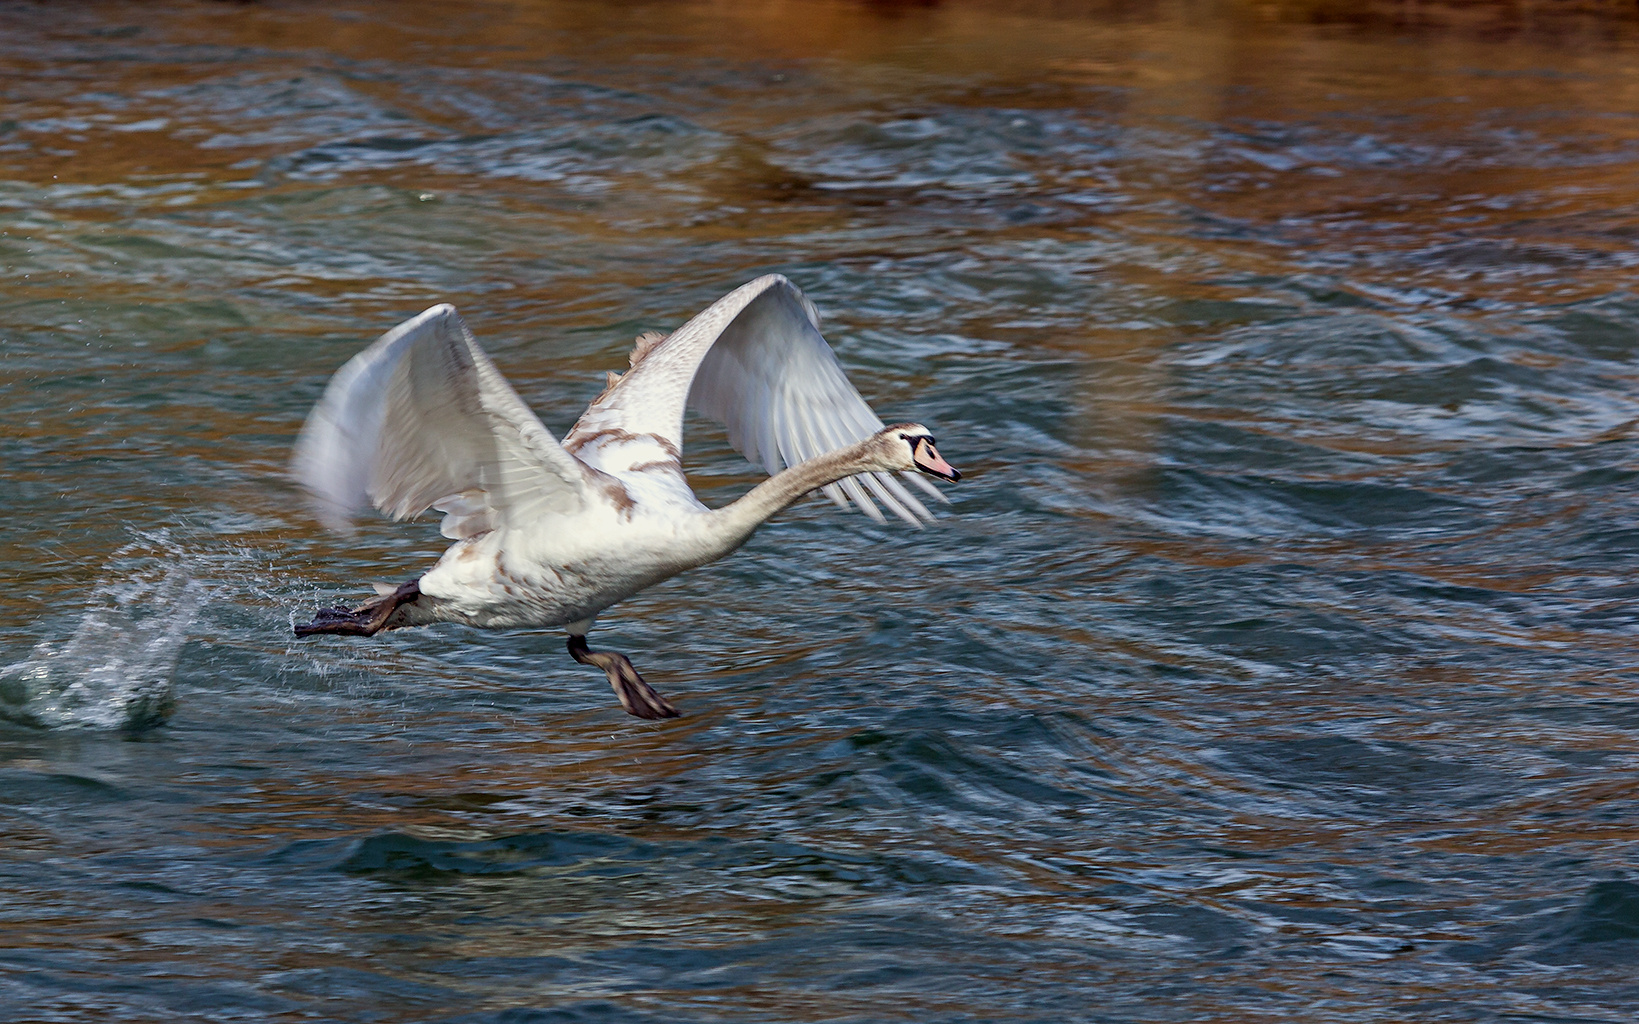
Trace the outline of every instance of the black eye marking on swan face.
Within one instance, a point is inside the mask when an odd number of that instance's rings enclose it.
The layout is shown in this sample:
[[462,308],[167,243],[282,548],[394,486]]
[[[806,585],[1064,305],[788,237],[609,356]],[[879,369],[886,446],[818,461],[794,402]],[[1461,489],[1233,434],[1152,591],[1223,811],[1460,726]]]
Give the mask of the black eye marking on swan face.
[[939,478],[954,482],[961,479],[961,474],[940,456],[937,450],[934,438],[930,435],[910,435],[901,433],[900,437],[911,444],[913,453],[913,463],[922,471]]

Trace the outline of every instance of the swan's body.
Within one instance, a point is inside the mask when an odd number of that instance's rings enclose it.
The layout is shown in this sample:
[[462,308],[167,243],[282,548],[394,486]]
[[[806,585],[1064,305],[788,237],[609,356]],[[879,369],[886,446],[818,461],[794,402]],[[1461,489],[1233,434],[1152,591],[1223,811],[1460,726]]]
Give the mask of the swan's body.
[[[384,629],[450,620],[478,627],[567,627],[575,659],[604,667],[627,710],[642,717],[667,717],[677,712],[644,683],[623,656],[587,650],[583,639],[598,612],[657,582],[735,551],[769,517],[817,488],[882,520],[867,492],[913,526],[932,516],[890,472],[940,497],[913,469],[953,481],[960,476],[939,456],[927,429],[912,423],[886,428],[851,385],[818,329],[813,307],[786,278],[770,274],[734,290],[669,336],[640,336],[627,374],[616,377],[559,444],[515,394],[448,304],[434,307],[391,330],[337,371],[299,438],[291,468],[328,524],[339,529],[366,502],[399,519],[433,508],[445,512],[441,532],[455,542],[426,575],[355,609],[326,609],[297,633],[371,634]],[[681,471],[682,423],[685,403],[723,423],[734,446],[772,476],[736,502],[715,511],[698,502]]]

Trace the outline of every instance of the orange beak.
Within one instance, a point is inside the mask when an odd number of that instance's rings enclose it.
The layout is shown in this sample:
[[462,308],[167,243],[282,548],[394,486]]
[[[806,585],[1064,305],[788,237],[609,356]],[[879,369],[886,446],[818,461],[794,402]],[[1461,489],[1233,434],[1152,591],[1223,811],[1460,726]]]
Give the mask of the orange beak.
[[924,437],[916,440],[913,451],[913,461],[918,468],[931,475],[953,482],[961,480],[961,473],[953,467],[940,456],[931,438]]

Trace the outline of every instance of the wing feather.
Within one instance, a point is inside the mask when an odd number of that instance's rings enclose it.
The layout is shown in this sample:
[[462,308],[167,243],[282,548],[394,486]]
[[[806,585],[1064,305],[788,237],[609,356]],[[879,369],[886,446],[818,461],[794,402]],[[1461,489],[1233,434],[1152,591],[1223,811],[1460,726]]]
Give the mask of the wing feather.
[[505,381],[451,305],[439,304],[392,329],[337,371],[304,425],[292,459],[292,475],[309,492],[317,514],[332,529],[347,530],[352,512],[369,503],[397,520],[435,507],[446,513],[440,531],[452,538],[474,536],[502,525],[514,525],[582,510],[591,486],[589,470],[564,450]]
[[[752,280],[711,305],[647,353],[587,411],[566,439],[571,447],[607,431],[656,436],[680,450],[686,405],[724,425],[733,447],[771,475],[811,458],[864,439],[885,426],[849,381],[836,356],[819,331],[814,305],[785,277],[775,274]],[[889,477],[861,483],[854,477],[822,490],[841,506],[851,501],[873,519],[883,519],[867,488],[892,512],[912,523],[931,518],[926,508]],[[604,464],[601,468],[614,473],[625,467]]]

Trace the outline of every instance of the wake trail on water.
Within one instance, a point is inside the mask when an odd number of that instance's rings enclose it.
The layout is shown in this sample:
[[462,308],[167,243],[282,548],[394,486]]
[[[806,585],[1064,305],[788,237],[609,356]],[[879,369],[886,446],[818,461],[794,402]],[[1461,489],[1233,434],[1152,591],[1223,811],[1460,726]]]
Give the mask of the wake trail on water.
[[143,729],[163,723],[174,707],[174,668],[206,596],[207,586],[191,573],[186,552],[158,533],[116,551],[108,564],[107,577],[94,586],[77,627],[66,640],[42,640],[21,663],[0,667],[0,719],[44,729]]

